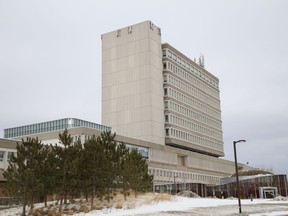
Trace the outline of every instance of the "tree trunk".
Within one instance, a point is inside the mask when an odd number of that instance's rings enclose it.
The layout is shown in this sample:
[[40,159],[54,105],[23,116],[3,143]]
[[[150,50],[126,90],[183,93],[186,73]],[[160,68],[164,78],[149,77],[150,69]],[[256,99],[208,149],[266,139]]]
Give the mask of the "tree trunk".
[[125,187],[125,185],[123,189],[124,201],[127,201],[127,191]]
[[91,198],[91,210],[94,204],[94,193],[93,191]]
[[47,195],[44,195],[44,199],[45,207],[47,207]]
[[64,199],[64,204],[67,204],[67,192],[65,190]]
[[110,202],[110,188],[108,186],[108,192],[107,190],[108,195],[108,199],[107,200],[109,204]]
[[22,212],[22,216],[25,216],[26,214],[26,202],[24,202]]
[[62,215],[62,211],[63,199],[63,194],[61,194],[60,202],[59,211],[60,215]]

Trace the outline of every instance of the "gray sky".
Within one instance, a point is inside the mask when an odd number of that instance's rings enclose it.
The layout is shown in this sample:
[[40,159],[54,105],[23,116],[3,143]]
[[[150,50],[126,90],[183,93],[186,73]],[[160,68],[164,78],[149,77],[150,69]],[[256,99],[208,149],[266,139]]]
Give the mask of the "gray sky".
[[0,137],[3,137],[3,129],[11,127],[68,117],[73,117],[95,122],[101,123],[101,34],[143,21],[150,20],[161,29],[163,42],[167,42],[192,59],[199,57],[200,53],[205,54],[205,68],[219,78],[225,150],[225,158],[234,160],[232,140],[247,139],[246,143],[237,144],[238,161],[244,163],[248,162],[252,166],[272,170],[276,173],[288,174],[288,102],[287,98],[288,88],[287,82],[288,78],[288,1],[271,0],[227,1],[206,0],[196,1],[188,0],[130,1],[62,0],[36,1],[38,0],[0,0],[0,87],[1,95],[0,118]]

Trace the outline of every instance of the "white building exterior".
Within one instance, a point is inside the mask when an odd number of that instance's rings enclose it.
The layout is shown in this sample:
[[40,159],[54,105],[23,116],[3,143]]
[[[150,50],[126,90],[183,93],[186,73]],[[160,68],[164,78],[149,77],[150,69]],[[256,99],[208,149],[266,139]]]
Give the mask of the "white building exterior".
[[147,21],[142,23],[124,28],[108,33],[102,35],[102,124],[112,126],[114,131],[118,134],[164,145],[165,144],[164,123],[164,114],[162,62],[161,34],[160,29],[152,23]]
[[205,69],[168,44],[161,44],[161,30],[150,21],[148,21],[107,33],[102,35],[102,123],[111,127],[118,134],[163,145],[168,145],[217,157],[224,156],[219,89],[219,80]]
[[165,122],[166,144],[169,145],[197,152],[214,156],[224,156],[223,140],[222,135],[222,127],[218,79],[213,75],[204,69],[204,67],[197,64],[193,61],[168,44],[162,44],[163,54],[163,74],[164,90]]

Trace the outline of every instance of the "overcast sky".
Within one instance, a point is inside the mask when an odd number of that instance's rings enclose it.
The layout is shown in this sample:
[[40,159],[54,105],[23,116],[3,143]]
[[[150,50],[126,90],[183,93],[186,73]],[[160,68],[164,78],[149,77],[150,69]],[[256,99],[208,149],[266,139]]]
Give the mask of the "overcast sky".
[[167,42],[192,59],[198,58],[201,52],[205,57],[205,68],[220,79],[220,87],[225,155],[225,159],[234,160],[232,140],[247,139],[246,143],[237,144],[238,161],[256,167],[272,170],[276,173],[288,174],[288,84],[288,1],[255,1],[251,0],[231,1],[204,0],[198,1],[186,0],[130,1],[62,0],[36,1],[0,0],[0,89],[1,93],[0,114],[0,137],[3,137],[3,129],[18,126],[69,117],[101,123],[101,34],[144,21],[150,20],[162,30],[162,42]]

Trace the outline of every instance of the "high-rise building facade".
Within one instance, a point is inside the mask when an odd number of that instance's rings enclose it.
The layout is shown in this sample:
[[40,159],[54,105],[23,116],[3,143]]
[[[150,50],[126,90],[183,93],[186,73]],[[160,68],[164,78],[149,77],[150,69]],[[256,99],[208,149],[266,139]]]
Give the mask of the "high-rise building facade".
[[163,71],[165,119],[165,124],[166,144],[177,147],[214,156],[224,156],[221,115],[218,79],[210,73],[204,69],[204,63],[199,65],[168,44],[162,44],[163,62]]
[[221,114],[219,92],[219,80],[205,69],[168,44],[161,44],[161,30],[150,21],[146,21],[102,35],[102,123],[111,126],[118,134],[164,145],[164,144],[187,150],[218,157],[224,155],[223,147]]
[[118,134],[143,140],[164,145],[165,144],[164,121],[163,81],[162,68],[162,49],[160,28],[154,25],[150,22],[145,22],[124,28],[108,33],[102,35],[102,124],[112,126],[114,131]]

